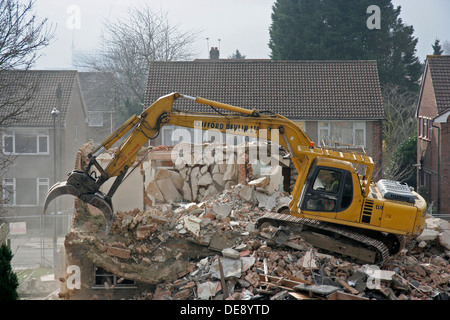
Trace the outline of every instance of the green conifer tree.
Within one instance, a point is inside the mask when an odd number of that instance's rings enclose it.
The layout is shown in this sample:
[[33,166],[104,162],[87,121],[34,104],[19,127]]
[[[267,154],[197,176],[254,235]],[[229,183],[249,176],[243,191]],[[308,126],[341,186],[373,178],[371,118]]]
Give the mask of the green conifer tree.
[[0,248],[0,300],[17,300],[18,296],[17,289],[19,285],[18,281],[17,276],[13,271],[11,265],[11,261],[13,256],[11,251],[4,243]]
[[[400,17],[401,7],[394,7],[390,0],[361,0],[357,1],[349,0],[276,0],[273,6],[269,46],[271,50],[271,58],[275,60],[377,60],[381,85],[394,84],[406,90],[418,91],[417,81],[422,73],[422,66],[416,54],[417,39],[413,35],[414,30],[412,26],[405,25]],[[376,17],[379,21],[380,28],[371,28],[370,23],[374,14],[369,10],[374,4],[379,10]]]

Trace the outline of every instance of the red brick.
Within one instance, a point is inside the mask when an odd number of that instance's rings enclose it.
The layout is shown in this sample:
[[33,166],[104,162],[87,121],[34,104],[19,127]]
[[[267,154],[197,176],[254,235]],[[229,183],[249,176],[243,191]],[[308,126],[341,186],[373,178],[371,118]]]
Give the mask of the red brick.
[[110,246],[107,250],[107,254],[113,256],[125,259],[129,259],[131,254],[131,251],[127,249],[124,249]]

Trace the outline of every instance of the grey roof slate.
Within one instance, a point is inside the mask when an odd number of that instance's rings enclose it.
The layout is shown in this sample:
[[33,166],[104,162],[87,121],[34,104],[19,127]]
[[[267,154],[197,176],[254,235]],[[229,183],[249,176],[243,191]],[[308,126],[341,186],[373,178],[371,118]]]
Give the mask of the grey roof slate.
[[80,80],[80,84],[84,102],[88,111],[114,111],[117,103],[117,85],[113,74],[109,72],[79,72],[78,75]]
[[430,71],[433,86],[435,95],[438,112],[440,114],[446,111],[450,108],[450,55],[443,55],[441,56],[427,56],[427,60]]
[[[174,92],[200,97],[242,107],[263,111],[267,110],[294,119],[384,119],[384,111],[376,61],[284,61],[262,60],[202,60],[183,62],[155,62],[150,64],[144,104],[148,106],[161,96]],[[189,111],[201,111],[206,109],[188,101],[181,102],[174,107]]]
[[[53,119],[51,112],[55,107],[59,110],[62,123],[65,121],[75,83],[78,79],[76,70],[53,71],[43,70],[2,70],[0,73],[0,117],[7,115],[20,105],[24,103],[24,108],[30,108],[30,112],[23,115],[21,120],[13,125],[18,126],[48,127],[53,125]],[[61,86],[61,105],[59,105],[56,93],[59,83]],[[17,103],[9,103],[15,101]]]

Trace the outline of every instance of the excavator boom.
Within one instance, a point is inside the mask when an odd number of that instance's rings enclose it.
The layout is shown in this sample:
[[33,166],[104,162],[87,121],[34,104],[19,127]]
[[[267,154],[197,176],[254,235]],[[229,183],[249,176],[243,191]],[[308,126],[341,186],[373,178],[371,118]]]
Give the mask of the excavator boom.
[[[365,153],[349,149],[342,150],[328,146],[316,147],[306,133],[294,122],[280,115],[242,108],[198,97],[193,97],[177,93],[171,93],[158,99],[138,116],[134,115],[89,154],[89,163],[84,171],[75,170],[69,173],[67,181],[57,183],[49,189],[44,206],[44,213],[51,201],[62,195],[71,195],[99,209],[106,217],[106,233],[110,230],[115,215],[111,199],[122,182],[127,172],[136,160],[138,152],[148,141],[156,138],[164,125],[171,125],[253,137],[274,142],[285,148],[298,174],[292,193],[292,199],[288,206],[288,210],[295,222],[302,223],[304,228],[309,228],[314,239],[323,243],[323,236],[316,238],[317,231],[328,233],[326,248],[335,247],[332,235],[347,238],[345,246],[355,252],[360,252],[361,245],[372,247],[365,255],[375,262],[380,255],[383,261],[388,251],[393,252],[401,248],[402,236],[412,236],[420,234],[424,227],[426,204],[422,197],[406,188],[401,196],[398,191],[399,185],[384,182],[376,184],[371,181],[374,164],[372,158]],[[173,107],[176,100],[182,98],[226,112],[206,113],[201,112],[191,113],[176,111]],[[104,168],[95,160],[101,153],[109,149],[127,133],[130,133],[114,154],[112,159]],[[315,185],[323,175],[329,174],[338,183],[333,190]],[[99,189],[110,178],[116,178],[109,190],[105,193]],[[281,221],[287,218],[276,216],[265,219]],[[338,246],[338,250],[350,251],[342,246]],[[403,201],[405,194],[408,201]],[[93,177],[94,167],[96,172]]]
[[[279,143],[295,154],[298,149],[293,149],[293,145],[310,145],[312,140],[293,122],[279,115],[262,115],[256,110],[250,110],[198,97],[193,97],[177,93],[173,93],[160,98],[142,112],[140,116],[133,116],[128,120],[89,154],[90,161],[85,171],[74,171],[70,173],[67,181],[57,183],[51,187],[47,195],[44,206],[44,213],[51,201],[62,195],[72,195],[100,209],[106,217],[107,223],[107,232],[111,226],[113,215],[113,208],[111,199],[127,171],[135,161],[138,152],[147,141],[156,137],[164,124],[186,127],[205,129],[214,129],[225,133],[229,132],[240,135],[260,137],[261,132],[265,133],[264,139],[277,140],[280,134],[285,138]],[[172,111],[173,104],[179,97],[191,100],[197,103],[233,112],[229,115],[209,114],[191,114]],[[112,161],[103,169],[96,160],[97,156],[110,148],[122,137],[131,131],[131,133],[118,149]],[[105,195],[100,189],[102,184],[113,177],[117,177],[110,190]],[[92,165],[98,170],[100,176],[95,180],[91,175]],[[301,156],[296,156],[296,165],[300,165]],[[287,136],[291,139],[289,143]],[[276,136],[272,135],[276,132]]]

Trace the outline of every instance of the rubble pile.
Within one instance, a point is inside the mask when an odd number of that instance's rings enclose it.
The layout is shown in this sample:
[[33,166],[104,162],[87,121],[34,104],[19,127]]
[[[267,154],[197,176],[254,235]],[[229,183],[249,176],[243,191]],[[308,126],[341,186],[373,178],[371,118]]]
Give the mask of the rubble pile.
[[[291,200],[288,194],[280,190],[280,175],[264,175],[257,171],[262,168],[248,162],[252,147],[242,148],[219,146],[206,150],[209,146],[204,145],[201,152],[208,157],[199,158],[190,149],[184,154],[180,148],[177,160],[164,168],[150,162],[157,158],[167,160],[159,154],[146,155],[150,160],[148,167],[141,161],[141,171],[151,171],[149,183],[145,189],[149,201],[144,209],[117,211],[109,234],[105,234],[105,218],[97,209],[76,199],[73,227],[65,240],[66,265],[76,265],[86,269],[83,273],[81,290],[66,289],[59,295],[67,299],[74,298],[78,292],[85,290],[83,298],[95,298],[96,294],[90,291],[93,274],[91,267],[99,267],[117,277],[117,283],[105,283],[105,287],[118,285],[125,280],[136,283],[133,299],[154,299],[211,300],[234,299],[239,300],[262,299],[284,300],[291,299],[372,299],[411,300],[448,299],[450,276],[450,222],[429,216],[425,231],[415,239],[408,239],[404,249],[380,265],[359,264],[345,257],[318,250],[294,232],[282,227],[278,228],[265,223],[257,227],[257,220],[269,212],[277,212]],[[79,170],[84,168],[91,145],[87,145],[78,152],[76,165]],[[226,165],[217,161],[221,156],[227,160]],[[69,280],[63,277],[62,283]]]
[[268,195],[259,178],[245,185],[239,184],[201,202],[155,205],[147,211],[118,212],[109,235],[103,233],[101,219],[78,219],[78,224],[66,238],[66,249],[70,253],[76,245],[88,248],[88,255],[96,264],[120,277],[151,285],[135,295],[134,299],[198,299],[202,300],[219,299],[249,300],[254,299],[377,299],[403,300],[448,299],[450,272],[450,247],[448,242],[449,222],[431,217],[427,219],[427,228],[419,238],[409,240],[402,252],[388,259],[382,266],[362,265],[342,257],[318,250],[294,233],[279,235],[285,231],[267,224],[255,229],[256,220],[267,212],[289,200],[287,194],[279,192]]

